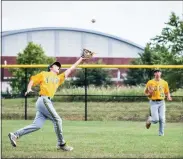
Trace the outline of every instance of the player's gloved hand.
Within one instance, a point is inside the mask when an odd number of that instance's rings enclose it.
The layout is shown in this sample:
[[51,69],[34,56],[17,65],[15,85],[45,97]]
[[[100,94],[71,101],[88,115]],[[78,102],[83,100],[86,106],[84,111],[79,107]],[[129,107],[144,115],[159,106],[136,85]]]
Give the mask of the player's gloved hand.
[[83,49],[81,56],[84,60],[87,59],[88,59],[92,58],[94,54],[97,54],[87,49]]
[[147,93],[146,95],[150,98],[151,96],[152,98],[152,93]]
[[148,97],[151,97],[153,95],[154,91],[154,87],[150,86],[149,88],[148,86],[148,95],[147,93]]

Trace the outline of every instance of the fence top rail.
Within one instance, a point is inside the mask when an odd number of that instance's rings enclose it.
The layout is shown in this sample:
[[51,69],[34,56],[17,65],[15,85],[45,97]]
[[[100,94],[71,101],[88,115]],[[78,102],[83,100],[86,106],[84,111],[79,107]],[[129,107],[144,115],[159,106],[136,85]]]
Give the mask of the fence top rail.
[[[76,67],[81,68],[181,68],[182,70],[183,66],[183,65],[109,65],[93,64],[88,64],[84,65],[79,65]],[[1,65],[1,68],[43,68],[48,67],[48,65],[42,64],[40,65]],[[63,63],[62,68],[68,68],[72,66],[72,64],[64,64]]]

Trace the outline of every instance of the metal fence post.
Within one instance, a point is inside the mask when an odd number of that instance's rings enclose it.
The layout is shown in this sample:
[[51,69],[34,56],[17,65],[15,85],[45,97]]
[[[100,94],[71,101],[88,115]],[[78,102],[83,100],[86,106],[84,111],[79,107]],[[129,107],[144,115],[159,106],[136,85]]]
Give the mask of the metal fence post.
[[[27,77],[28,75],[27,68],[25,68],[25,92],[27,89]],[[25,120],[27,120],[27,96],[23,96],[25,97]]]
[[87,121],[87,68],[85,68],[85,121]]

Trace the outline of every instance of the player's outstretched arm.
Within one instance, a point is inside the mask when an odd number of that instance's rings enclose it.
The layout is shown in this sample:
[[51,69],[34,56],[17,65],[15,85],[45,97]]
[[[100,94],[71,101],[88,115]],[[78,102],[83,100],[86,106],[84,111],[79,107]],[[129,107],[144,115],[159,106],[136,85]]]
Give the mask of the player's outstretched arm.
[[66,78],[75,70],[78,65],[88,59],[89,58],[86,58],[80,57],[79,60],[76,61],[70,68],[65,71],[65,78]]

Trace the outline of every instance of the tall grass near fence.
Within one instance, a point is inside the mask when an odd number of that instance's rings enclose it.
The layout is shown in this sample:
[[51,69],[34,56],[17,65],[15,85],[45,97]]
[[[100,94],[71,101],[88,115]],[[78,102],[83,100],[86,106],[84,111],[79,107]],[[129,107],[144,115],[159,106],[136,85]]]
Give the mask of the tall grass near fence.
[[[90,86],[87,89],[88,96],[89,95],[118,95],[135,96],[143,96],[144,94],[144,92],[145,86],[122,86],[114,87],[116,86],[110,87],[111,86],[103,87],[105,86],[100,87]],[[83,87],[75,87],[65,88],[61,86],[61,87],[57,93],[55,94],[62,94],[64,95],[71,94],[75,95],[84,94],[85,90],[83,85]],[[177,96],[183,96],[183,89],[179,89],[175,92],[171,93],[172,95]]]
[[[128,102],[145,101],[149,100],[144,95],[144,86],[136,86],[126,87],[122,86],[116,87],[99,87],[89,86],[87,90],[87,96],[88,94],[87,100],[93,102],[115,101],[121,102],[123,101]],[[75,101],[75,102],[80,101],[78,102],[84,101],[85,97],[84,98],[85,91],[84,87],[77,87],[65,88],[63,87],[57,92],[55,97],[55,101],[60,101],[58,102],[66,101],[70,102]],[[181,102],[183,102],[183,89],[178,89],[177,91],[172,93],[173,96],[179,96],[174,98],[174,101]],[[61,95],[66,95],[64,96],[59,96]],[[71,96],[66,96],[68,95],[73,95]]]
[[[144,95],[143,90],[144,92],[144,87],[142,86],[133,86],[129,87],[121,86],[115,86],[117,87],[113,86],[109,86],[103,87],[105,86],[100,87],[96,87],[91,85],[87,89],[88,95],[124,95],[128,96],[132,95],[136,96],[134,95]],[[84,86],[82,87],[71,87],[68,89],[69,88],[64,88],[64,87],[60,89],[59,90],[56,94],[71,94],[75,95],[84,94],[85,92]],[[182,91],[183,93],[183,90]]]
[[[87,89],[87,101],[90,102],[135,102],[148,101],[147,97],[144,94],[144,86],[131,86],[127,87],[123,86],[115,87],[116,86],[110,87],[111,86],[105,87],[101,87],[89,86]],[[55,95],[54,100],[54,101],[63,102],[81,102],[85,101],[85,88],[83,87],[69,87],[65,88],[64,85],[60,87],[59,88]],[[183,102],[183,89],[179,89],[175,92],[171,93],[172,96],[174,96],[173,99],[174,102]],[[21,95],[15,94],[17,95],[7,94],[2,94],[2,97],[8,98],[12,98],[21,97]],[[36,91],[34,93],[29,95],[29,97],[33,96],[37,96],[40,92]]]

